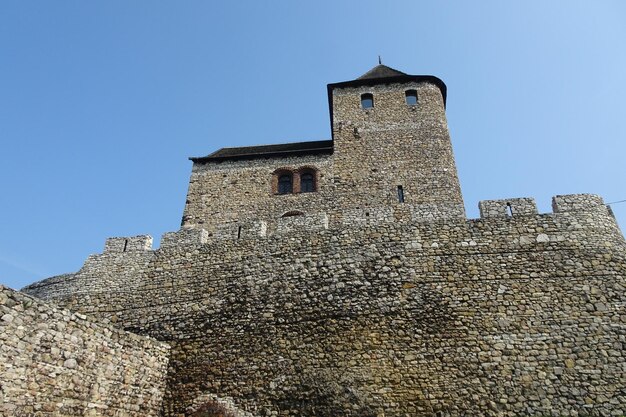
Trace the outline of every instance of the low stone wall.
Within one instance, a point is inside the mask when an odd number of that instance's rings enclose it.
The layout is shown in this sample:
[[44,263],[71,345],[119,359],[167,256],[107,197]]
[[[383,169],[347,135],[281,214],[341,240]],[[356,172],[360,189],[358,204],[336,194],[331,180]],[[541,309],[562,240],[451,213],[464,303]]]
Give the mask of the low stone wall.
[[0,285],[0,415],[16,417],[45,416],[119,416],[140,417],[160,415],[165,386],[165,377],[168,361],[169,345],[151,339],[101,325],[83,315],[72,313]]

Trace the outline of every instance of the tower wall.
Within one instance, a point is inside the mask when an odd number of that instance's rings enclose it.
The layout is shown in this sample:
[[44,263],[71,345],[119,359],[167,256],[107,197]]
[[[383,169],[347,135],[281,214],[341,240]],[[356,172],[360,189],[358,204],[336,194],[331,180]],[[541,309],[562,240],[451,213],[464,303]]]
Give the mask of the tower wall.
[[[336,197],[342,207],[365,207],[392,206],[399,205],[398,186],[402,187],[405,203],[425,207],[438,218],[464,218],[464,208],[446,120],[444,103],[440,89],[433,84],[426,82],[404,82],[406,83],[368,85],[356,87],[336,88],[332,89],[334,153],[334,180],[336,187]],[[365,109],[361,108],[361,96],[364,92],[373,94],[374,108]],[[418,105],[406,105],[405,94],[406,90],[417,90]]]

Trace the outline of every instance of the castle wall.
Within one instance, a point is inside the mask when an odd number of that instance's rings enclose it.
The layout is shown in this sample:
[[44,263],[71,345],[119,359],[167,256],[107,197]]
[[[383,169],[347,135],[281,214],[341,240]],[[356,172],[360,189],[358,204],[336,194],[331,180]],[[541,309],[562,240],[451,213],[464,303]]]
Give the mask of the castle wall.
[[135,416],[140,417],[160,415],[165,386],[165,374],[167,369],[169,348],[166,344],[100,324],[80,314],[76,314],[0,285],[0,415],[17,417],[36,416]]
[[[204,395],[230,397],[240,407],[258,415],[307,416],[344,415],[405,415],[486,416],[545,415],[619,415],[626,412],[624,356],[626,289],[626,244],[613,218],[597,196],[556,196],[554,213],[537,215],[531,198],[485,202],[482,219],[417,222],[394,211],[378,210],[375,215],[354,211],[347,224],[316,228],[324,219],[313,217],[288,224],[283,233],[250,234],[242,238],[208,238],[197,232],[196,243],[187,231],[168,236],[169,244],[140,259],[137,254],[106,253],[92,257],[70,282],[81,291],[63,291],[63,279],[50,284],[37,295],[54,300],[137,333],[150,335],[172,344],[165,415],[176,416]],[[130,255],[136,264],[123,285],[110,271]],[[525,208],[509,217],[498,214],[508,201]],[[113,282],[105,291],[101,284]]]
[[[334,165],[337,204],[344,208],[390,206],[399,205],[398,186],[402,186],[405,203],[424,207],[425,213],[434,213],[436,218],[464,218],[464,208],[446,120],[444,103],[439,87],[429,83],[409,83],[341,88],[335,88],[332,92],[333,114],[333,134],[335,146]],[[374,108],[362,109],[360,98],[363,93],[372,93],[374,98]],[[418,95],[418,105],[406,105],[405,90],[416,90]]]
[[[182,224],[183,227],[204,228],[210,233],[215,233],[217,228],[229,223],[236,224],[257,219],[276,220],[289,211],[300,211],[304,213],[314,213],[322,211],[331,211],[333,207],[334,186],[332,180],[332,155],[310,155],[297,157],[265,158],[250,160],[229,160],[218,163],[194,163],[189,186]],[[272,188],[273,173],[279,168],[297,169],[303,167],[313,167],[318,170],[318,192],[278,195]]]

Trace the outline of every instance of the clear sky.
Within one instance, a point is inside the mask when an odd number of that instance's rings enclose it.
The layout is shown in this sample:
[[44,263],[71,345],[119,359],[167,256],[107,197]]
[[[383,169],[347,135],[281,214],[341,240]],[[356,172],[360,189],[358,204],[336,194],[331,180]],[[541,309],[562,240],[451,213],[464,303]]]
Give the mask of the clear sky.
[[[51,1],[5,0],[0,3],[0,283],[16,288],[49,276],[78,270],[89,254],[102,252],[106,237],[151,234],[157,244],[162,233],[179,229],[191,165],[187,157],[205,155],[221,147],[331,138],[325,84],[353,79],[375,66],[380,53],[384,64],[411,74],[433,74],[448,85],[448,119],[469,218],[478,217],[478,200],[530,196],[536,198],[541,212],[549,212],[552,195],[585,192],[600,194],[608,202],[626,199],[626,124],[626,1],[370,1],[154,1]],[[623,230],[626,225],[626,202],[613,206]]]

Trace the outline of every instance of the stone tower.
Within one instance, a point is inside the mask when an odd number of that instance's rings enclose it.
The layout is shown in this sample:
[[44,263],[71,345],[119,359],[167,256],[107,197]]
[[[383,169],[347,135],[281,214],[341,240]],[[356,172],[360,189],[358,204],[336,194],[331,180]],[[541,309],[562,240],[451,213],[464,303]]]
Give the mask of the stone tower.
[[338,199],[349,199],[344,205],[354,204],[360,206],[386,206],[404,203],[410,207],[414,218],[464,217],[464,208],[445,115],[446,85],[439,79],[432,76],[420,76],[408,75],[383,65],[378,65],[355,80],[332,84],[328,88],[334,144],[334,172]]

